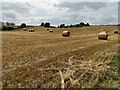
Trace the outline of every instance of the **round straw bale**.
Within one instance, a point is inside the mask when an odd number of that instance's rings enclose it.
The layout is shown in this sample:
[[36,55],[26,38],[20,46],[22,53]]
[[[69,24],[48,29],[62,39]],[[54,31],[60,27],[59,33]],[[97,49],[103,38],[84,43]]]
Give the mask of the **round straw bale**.
[[28,30],[26,29],[28,28],[23,28],[24,31]]
[[51,30],[50,28],[49,32],[53,32],[52,28]]
[[62,36],[69,37],[70,36],[70,32],[68,31],[63,31],[62,34]]
[[29,29],[29,32],[34,32],[36,30],[32,29]]
[[114,30],[114,33],[119,33],[118,30]]
[[50,30],[48,27],[46,30]]
[[99,39],[107,40],[108,38],[108,33],[104,32],[100,32],[98,36],[98,40]]

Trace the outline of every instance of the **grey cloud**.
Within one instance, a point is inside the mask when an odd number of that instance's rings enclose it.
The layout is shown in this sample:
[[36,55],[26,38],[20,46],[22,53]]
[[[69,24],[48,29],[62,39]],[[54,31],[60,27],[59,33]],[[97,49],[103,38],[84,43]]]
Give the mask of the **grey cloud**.
[[3,2],[2,5],[2,9],[1,7],[2,11],[2,20],[9,21],[13,22],[18,23],[22,20],[18,18],[24,17],[22,18],[26,18],[31,15],[31,11],[30,13],[31,8],[33,8],[33,6],[29,3],[15,2]]
[[16,19],[16,17],[14,13],[2,13],[2,15],[8,18],[15,19]]
[[14,13],[10,12],[4,12],[6,13],[2,13],[2,20],[5,21],[14,22],[14,23],[19,21]]
[[14,11],[22,14],[27,13],[31,12],[30,11],[31,6],[32,7],[29,3],[22,3],[18,2],[20,3],[16,2],[13,3],[9,2],[3,2],[2,5],[2,10],[5,11],[11,11],[9,10]]
[[101,23],[107,24],[111,24],[112,23],[117,24],[118,21],[117,18],[118,17],[114,17],[113,16],[109,17],[101,18],[102,23],[101,21]]
[[2,21],[8,22],[6,21],[11,22],[13,22],[16,23],[20,21],[15,18],[11,18],[7,17],[9,15],[4,16],[6,15],[3,16],[2,14]]
[[82,11],[86,9],[86,8],[92,10],[97,10],[107,6],[107,3],[103,2],[63,2],[57,5],[53,5],[56,7],[61,8],[66,8],[70,11],[78,11],[82,10]]

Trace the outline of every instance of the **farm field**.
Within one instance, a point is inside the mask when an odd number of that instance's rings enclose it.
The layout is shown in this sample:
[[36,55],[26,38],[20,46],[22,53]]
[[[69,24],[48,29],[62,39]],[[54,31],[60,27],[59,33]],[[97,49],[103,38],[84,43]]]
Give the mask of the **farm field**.
[[[2,32],[2,77],[3,87],[6,88],[81,88],[93,88],[97,87],[112,88],[116,88],[117,86],[117,79],[118,78],[114,77],[114,81],[111,81],[111,79],[108,75],[104,74],[111,68],[111,63],[114,55],[116,54],[118,45],[118,34],[114,34],[113,31],[118,29],[118,27],[116,26],[90,26],[92,27],[70,28],[52,28],[53,32],[48,32],[45,28],[41,27],[31,27],[35,29],[35,32],[24,31],[23,29],[19,30]],[[107,30],[109,35],[108,40],[99,40],[98,37],[98,33],[103,30]],[[71,34],[70,37],[63,37],[61,32],[65,30],[69,30]]]

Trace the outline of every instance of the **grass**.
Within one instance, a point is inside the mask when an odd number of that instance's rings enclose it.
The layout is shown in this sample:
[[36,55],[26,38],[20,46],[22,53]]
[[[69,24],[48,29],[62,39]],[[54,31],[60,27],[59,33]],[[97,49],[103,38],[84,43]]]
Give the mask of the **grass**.
[[119,76],[118,78],[119,74],[118,76],[119,72],[118,74],[119,70],[118,71],[119,67],[119,63],[118,60],[120,60],[120,47],[117,52],[113,57],[109,65],[110,65],[110,68],[108,69],[103,73],[101,75],[99,79],[99,82],[98,87],[103,88],[119,88],[120,90],[120,87],[118,83],[119,83]]

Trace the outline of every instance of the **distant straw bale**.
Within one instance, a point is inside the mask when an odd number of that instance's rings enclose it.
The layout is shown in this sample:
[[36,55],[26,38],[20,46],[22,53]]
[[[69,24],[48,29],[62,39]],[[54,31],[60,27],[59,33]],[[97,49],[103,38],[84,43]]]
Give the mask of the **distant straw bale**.
[[34,32],[36,30],[32,29],[29,29],[29,32]]
[[53,32],[52,28],[51,30],[50,28],[49,32]]
[[27,28],[23,28],[24,31],[27,31]]

